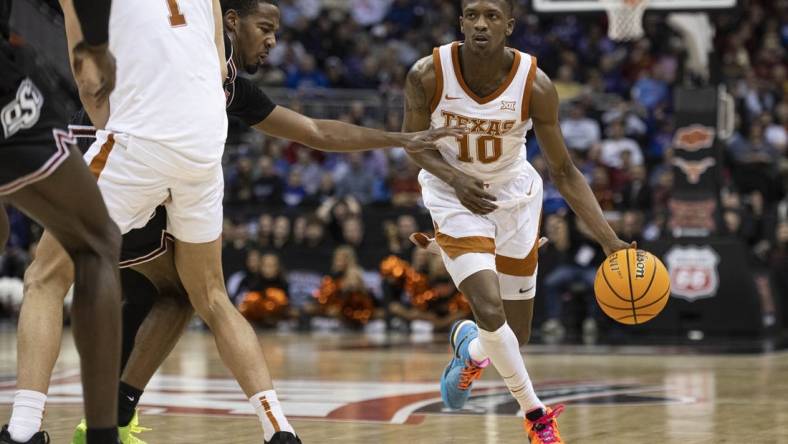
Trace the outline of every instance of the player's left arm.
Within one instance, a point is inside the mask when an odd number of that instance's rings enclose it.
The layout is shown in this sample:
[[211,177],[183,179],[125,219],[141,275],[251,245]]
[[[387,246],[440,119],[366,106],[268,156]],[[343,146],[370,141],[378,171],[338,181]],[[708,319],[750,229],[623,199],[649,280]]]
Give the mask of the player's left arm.
[[221,9],[220,0],[213,0],[213,12],[215,27],[215,44],[216,44],[219,61],[222,83],[226,78],[228,73],[227,70],[227,62],[225,53],[223,23],[223,17]]
[[636,246],[620,240],[604,217],[603,213],[585,178],[571,160],[560,129],[558,116],[559,100],[555,87],[547,75],[538,69],[530,100],[530,113],[537,139],[547,164],[550,175],[557,188],[575,213],[587,224],[596,240],[602,247],[607,255],[619,250]]
[[322,151],[339,152],[363,151],[377,148],[396,147],[403,147],[408,150],[417,151],[428,149],[438,149],[434,142],[445,137],[456,137],[462,134],[462,130],[451,128],[442,128],[410,133],[388,132],[354,125],[335,120],[313,119],[281,106],[277,106],[265,119],[253,126],[258,130],[273,136],[298,142],[305,145]]

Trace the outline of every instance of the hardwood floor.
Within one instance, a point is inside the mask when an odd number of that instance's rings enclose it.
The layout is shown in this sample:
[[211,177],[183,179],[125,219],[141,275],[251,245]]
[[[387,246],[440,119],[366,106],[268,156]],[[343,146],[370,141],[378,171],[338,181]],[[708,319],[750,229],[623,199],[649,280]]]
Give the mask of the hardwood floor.
[[[566,403],[566,412],[560,417],[561,433],[567,443],[674,443],[678,444],[757,443],[788,443],[788,353],[737,355],[672,354],[675,349],[655,347],[590,349],[534,346],[525,348],[526,362],[537,390],[546,403]],[[264,333],[261,338],[283,408],[305,443],[489,443],[502,444],[527,442],[517,415],[518,407],[493,369],[487,370],[482,381],[476,383],[473,397],[464,412],[442,412],[437,380],[449,356],[442,335],[425,341],[346,334],[305,335]],[[191,330],[181,341],[142,396],[142,425],[154,429],[139,436],[149,443],[262,443],[262,433],[250,405],[219,359],[211,335]],[[67,333],[51,387],[44,425],[55,443],[68,443],[71,431],[81,417],[78,359],[71,338]],[[15,339],[13,329],[5,328],[0,335],[0,421],[7,422],[14,391]]]

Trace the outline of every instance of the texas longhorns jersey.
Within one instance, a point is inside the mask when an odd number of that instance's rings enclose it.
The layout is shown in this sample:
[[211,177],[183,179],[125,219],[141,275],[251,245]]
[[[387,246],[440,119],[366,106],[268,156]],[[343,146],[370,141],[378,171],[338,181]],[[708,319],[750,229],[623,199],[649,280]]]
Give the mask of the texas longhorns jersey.
[[436,91],[431,103],[431,128],[465,126],[470,132],[461,139],[444,138],[438,142],[440,153],[451,166],[471,176],[487,182],[500,182],[514,178],[528,166],[525,148],[526,134],[532,125],[529,113],[530,96],[536,73],[536,58],[514,49],[514,61],[507,77],[497,90],[485,97],[479,97],[467,85],[462,76],[459,59],[460,42],[455,42],[434,49],[433,55],[436,77]]
[[211,0],[135,0],[113,2],[110,19],[110,33],[109,46],[117,61],[117,75],[116,86],[110,97],[110,116],[106,128],[109,132],[126,134],[137,139],[136,155],[146,163],[180,171],[201,170],[220,164],[227,130],[227,121],[220,66],[215,39],[216,31]]

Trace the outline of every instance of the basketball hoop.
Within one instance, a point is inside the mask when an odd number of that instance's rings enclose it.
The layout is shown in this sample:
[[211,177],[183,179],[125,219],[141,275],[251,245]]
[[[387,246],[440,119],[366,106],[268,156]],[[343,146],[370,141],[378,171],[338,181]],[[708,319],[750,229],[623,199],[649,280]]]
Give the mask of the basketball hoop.
[[608,35],[612,40],[619,41],[627,41],[639,39],[644,35],[643,22],[643,17],[650,0],[600,0],[608,14]]

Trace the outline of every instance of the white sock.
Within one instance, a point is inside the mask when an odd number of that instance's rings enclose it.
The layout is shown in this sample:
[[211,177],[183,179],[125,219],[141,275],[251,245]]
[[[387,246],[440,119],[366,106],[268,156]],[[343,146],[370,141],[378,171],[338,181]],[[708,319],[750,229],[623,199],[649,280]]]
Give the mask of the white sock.
[[15,393],[12,414],[9,423],[8,431],[13,441],[26,442],[31,439],[33,435],[39,431],[41,427],[43,414],[47,397],[44,393],[28,390],[17,390]]
[[295,434],[293,427],[291,426],[284,415],[276,394],[275,390],[268,390],[257,393],[249,399],[257,414],[262,425],[264,433],[264,439],[268,442],[276,432],[285,431]]
[[540,401],[535,392],[525,366],[524,359],[519,350],[519,344],[516,336],[508,324],[504,323],[498,330],[491,332],[479,328],[479,338],[481,347],[491,360],[494,367],[503,378],[505,383],[520,405],[521,409],[525,413],[538,408],[544,408],[544,404]]
[[479,337],[472,340],[469,344],[469,348],[468,350],[471,358],[474,362],[478,364],[483,362],[490,357],[484,351],[481,344]]

